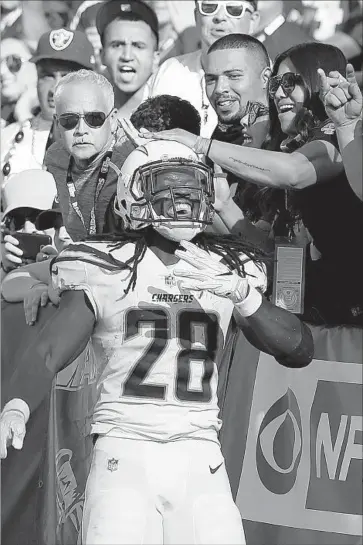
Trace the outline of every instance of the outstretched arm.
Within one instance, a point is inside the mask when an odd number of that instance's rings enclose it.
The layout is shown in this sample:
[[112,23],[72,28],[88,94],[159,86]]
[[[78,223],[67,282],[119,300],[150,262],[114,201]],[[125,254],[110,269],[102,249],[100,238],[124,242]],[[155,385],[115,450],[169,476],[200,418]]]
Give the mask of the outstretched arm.
[[266,187],[279,188],[304,189],[317,183],[327,181],[343,171],[341,157],[332,143],[322,140],[317,140],[304,145],[297,151],[290,154],[241,146],[215,140],[201,146],[198,137],[182,129],[174,129],[153,133],[139,133],[140,137],[147,139],[155,139],[172,140],[185,144],[199,153],[206,153],[198,150],[202,148],[208,150],[208,157],[215,163],[238,178]]
[[26,403],[31,413],[37,408],[50,388],[53,379],[56,373],[69,364],[83,351],[92,333],[95,323],[95,316],[83,291],[68,291],[63,293],[59,307],[45,324],[37,336],[36,334],[32,343],[21,356],[8,383],[3,401],[5,403],[16,398]]
[[273,356],[280,364],[292,368],[299,368],[308,365],[312,360],[314,349],[311,331],[303,322],[292,313],[269,302],[254,288],[250,286],[250,293],[243,302],[235,305],[234,317],[248,340],[258,349]]
[[230,299],[234,305],[234,316],[238,325],[243,331],[248,339],[256,348],[274,356],[279,363],[287,367],[298,368],[308,365],[312,361],[314,347],[311,333],[308,327],[299,320],[295,315],[268,302],[252,284],[252,274],[257,276],[259,271],[256,265],[249,275],[243,278],[234,271],[230,271],[224,264],[216,260],[206,252],[189,242],[184,241],[180,244],[187,251],[177,250],[174,254],[194,267],[194,271],[179,269],[175,269],[174,274],[183,278],[181,286],[190,290],[199,291],[207,290],[221,297]]

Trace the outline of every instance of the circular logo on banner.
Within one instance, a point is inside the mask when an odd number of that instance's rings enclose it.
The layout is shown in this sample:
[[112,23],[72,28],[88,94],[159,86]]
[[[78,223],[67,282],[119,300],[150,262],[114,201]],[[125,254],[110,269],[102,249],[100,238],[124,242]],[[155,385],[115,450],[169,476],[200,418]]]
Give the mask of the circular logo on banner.
[[270,408],[263,418],[258,435],[256,449],[256,460],[257,470],[261,481],[268,490],[275,494],[286,494],[292,489],[295,483],[302,450],[302,429],[300,412],[296,398],[292,390],[288,389],[285,395],[278,399]]
[[278,294],[277,299],[278,306],[288,310],[294,310],[299,300],[299,288],[291,287],[282,287]]

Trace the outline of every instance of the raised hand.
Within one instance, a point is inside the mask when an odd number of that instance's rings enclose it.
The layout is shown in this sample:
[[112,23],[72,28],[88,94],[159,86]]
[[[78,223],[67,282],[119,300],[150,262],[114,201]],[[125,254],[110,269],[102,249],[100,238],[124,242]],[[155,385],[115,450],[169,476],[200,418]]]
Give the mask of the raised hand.
[[197,141],[197,136],[185,130],[177,128],[158,132],[140,132],[138,135],[145,139],[142,144],[146,144],[146,140],[154,139],[152,140],[169,140],[178,142],[187,146],[194,149]]
[[180,245],[186,250],[176,250],[175,255],[188,264],[193,266],[193,270],[178,268],[174,269],[174,275],[183,279],[180,285],[181,288],[193,291],[201,291],[205,290],[213,293],[218,296],[228,298],[234,303],[242,302],[247,296],[249,289],[248,279],[240,277],[236,272],[229,270],[227,266],[214,258],[207,252],[188,241],[181,241]]
[[137,147],[144,145],[149,141],[156,138],[154,138],[143,136],[146,134],[151,135],[146,129],[142,129],[138,130],[134,127],[131,121],[125,118],[119,119],[119,123],[128,139]]
[[348,64],[346,70],[346,79],[337,71],[330,72],[328,77],[322,69],[318,69],[320,85],[320,97],[324,104],[327,114],[337,127],[349,124],[357,120],[360,116],[362,112],[362,107],[363,103],[362,94],[357,83],[353,66]]

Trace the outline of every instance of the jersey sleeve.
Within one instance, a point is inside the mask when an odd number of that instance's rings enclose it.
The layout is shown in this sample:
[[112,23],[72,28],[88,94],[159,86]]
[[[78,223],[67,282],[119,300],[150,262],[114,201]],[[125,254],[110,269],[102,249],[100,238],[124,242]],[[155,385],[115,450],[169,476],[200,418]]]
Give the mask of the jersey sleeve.
[[51,276],[53,288],[59,291],[60,294],[66,291],[84,291],[93,309],[96,319],[100,316],[100,306],[97,300],[97,293],[95,287],[95,283],[89,280],[90,275],[87,269],[87,262],[85,262],[83,253],[77,244],[72,244],[64,250],[52,261],[51,268]]

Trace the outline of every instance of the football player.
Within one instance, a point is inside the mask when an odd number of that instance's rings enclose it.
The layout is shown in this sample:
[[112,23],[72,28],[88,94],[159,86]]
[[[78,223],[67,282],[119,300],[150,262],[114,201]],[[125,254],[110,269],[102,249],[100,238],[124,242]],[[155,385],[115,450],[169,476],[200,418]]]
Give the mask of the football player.
[[[28,417],[39,404],[57,371],[79,354],[91,336],[99,366],[98,397],[93,416],[94,453],[85,496],[82,536],[83,544],[240,544],[245,542],[240,513],[233,501],[218,437],[221,424],[217,400],[217,366],[223,350],[228,326],[233,317],[255,346],[273,355],[283,366],[304,367],[312,360],[313,345],[310,330],[294,315],[269,303],[262,294],[266,286],[266,273],[259,252],[231,236],[223,237],[202,233],[213,220],[214,185],[212,172],[190,148],[176,142],[152,141],[131,152],[120,172],[117,190],[117,211],[128,229],[110,241],[81,242],[69,246],[52,261],[51,272],[54,287],[62,293],[59,309],[42,331],[36,346],[30,346],[14,372],[1,418],[1,457],[5,457],[7,444],[21,449]],[[59,333],[56,337],[49,334],[54,328]]]

